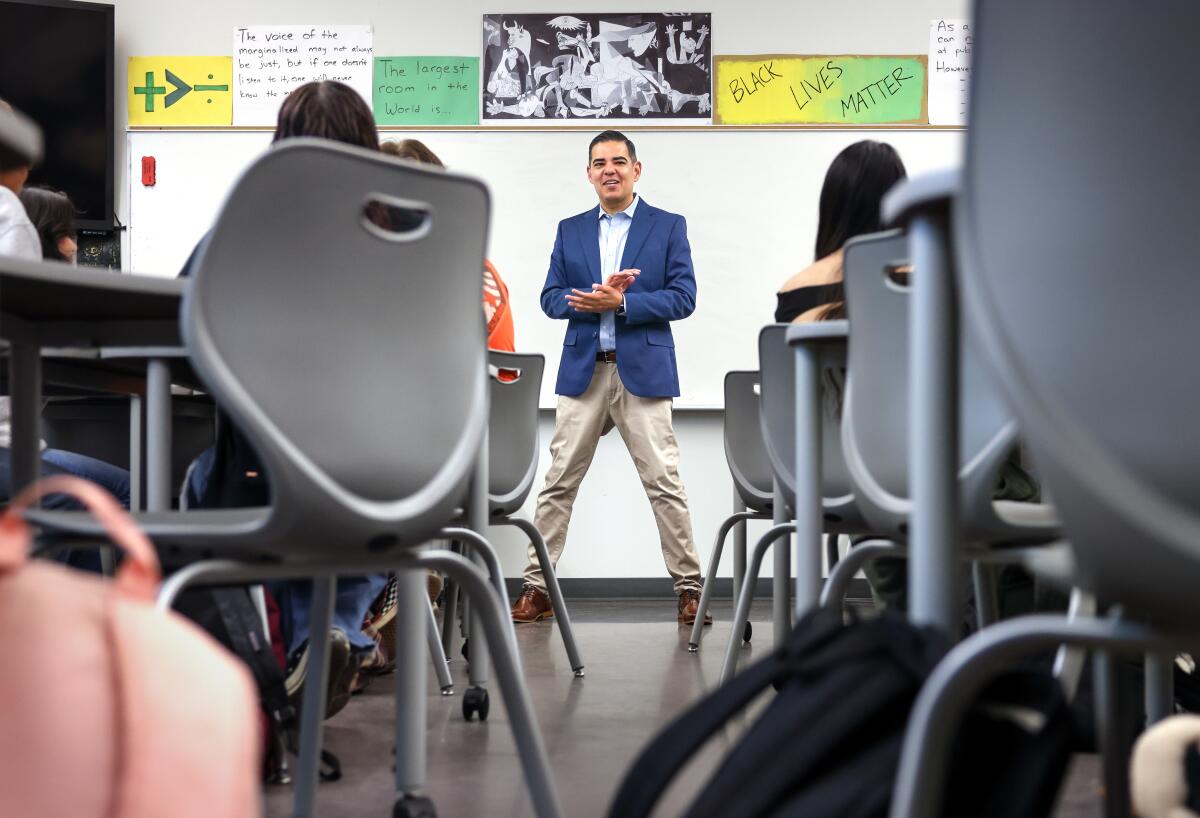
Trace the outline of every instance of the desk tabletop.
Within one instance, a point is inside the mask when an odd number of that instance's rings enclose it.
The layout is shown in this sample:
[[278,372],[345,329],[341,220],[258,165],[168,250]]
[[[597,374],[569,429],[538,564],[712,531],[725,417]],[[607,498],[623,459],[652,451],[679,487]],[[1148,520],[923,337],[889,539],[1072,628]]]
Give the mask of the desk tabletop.
[[187,281],[116,273],[108,271],[74,267],[56,262],[37,262],[0,257],[0,337],[14,341],[35,342],[44,346],[181,346],[178,319],[181,300]]

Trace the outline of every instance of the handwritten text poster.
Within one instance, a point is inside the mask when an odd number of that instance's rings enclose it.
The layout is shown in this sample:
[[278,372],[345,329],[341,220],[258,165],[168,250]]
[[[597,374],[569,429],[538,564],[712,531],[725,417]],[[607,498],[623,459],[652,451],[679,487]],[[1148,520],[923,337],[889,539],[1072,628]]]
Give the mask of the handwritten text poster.
[[970,21],[962,19],[939,19],[930,21],[929,38],[929,123],[935,125],[967,125],[967,112],[970,60],[973,38]]
[[925,58],[921,56],[825,56],[759,55],[755,56],[717,56],[715,60],[714,90],[716,101],[713,123],[732,125],[772,124],[846,124],[925,123]]
[[375,120],[379,125],[475,125],[479,123],[479,57],[376,57],[375,63],[373,94]]
[[283,26],[248,26],[235,28],[233,55],[234,79],[233,122],[235,126],[274,126],[282,100],[295,88],[307,82],[319,80],[338,80],[355,89],[370,107],[373,52],[372,28],[368,26],[287,25]]

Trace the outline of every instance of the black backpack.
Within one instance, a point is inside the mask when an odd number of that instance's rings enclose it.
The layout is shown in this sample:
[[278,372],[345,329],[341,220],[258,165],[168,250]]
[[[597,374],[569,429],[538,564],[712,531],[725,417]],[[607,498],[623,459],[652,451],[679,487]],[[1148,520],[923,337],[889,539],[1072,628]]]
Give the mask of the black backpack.
[[[609,818],[648,817],[667,785],[704,742],[772,685],[779,691],[741,737],[685,813],[688,818],[884,818],[888,811],[908,713],[925,678],[950,646],[937,631],[916,628],[894,613],[843,625],[841,613],[823,610],[805,616],[777,652],[748,668],[687,710],[645,747],[628,772],[610,808]],[[1049,674],[1009,670],[989,685],[966,717],[954,747],[952,772],[948,776],[943,815],[1029,818],[1049,815],[1070,755],[1071,721],[1060,687]]]

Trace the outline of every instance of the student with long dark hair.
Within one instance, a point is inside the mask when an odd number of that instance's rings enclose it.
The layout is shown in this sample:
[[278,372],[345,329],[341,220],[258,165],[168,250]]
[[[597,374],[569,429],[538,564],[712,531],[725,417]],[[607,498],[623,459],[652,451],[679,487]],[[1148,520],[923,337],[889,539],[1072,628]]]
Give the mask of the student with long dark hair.
[[815,249],[815,262],[785,282],[778,293],[775,320],[782,323],[844,317],[843,248],[847,241],[856,236],[881,231],[880,205],[884,194],[907,175],[903,162],[890,144],[865,139],[847,147],[836,156],[826,174],[820,195],[818,228]]
[[75,263],[77,250],[77,237],[74,225],[76,209],[66,194],[47,187],[24,187],[18,196],[38,234],[44,259]]

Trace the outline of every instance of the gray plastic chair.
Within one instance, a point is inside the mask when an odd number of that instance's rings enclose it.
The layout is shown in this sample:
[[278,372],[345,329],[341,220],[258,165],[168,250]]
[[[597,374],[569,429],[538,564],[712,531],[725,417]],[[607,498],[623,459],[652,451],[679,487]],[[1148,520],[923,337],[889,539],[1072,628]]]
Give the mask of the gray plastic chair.
[[[733,584],[733,599],[738,599],[744,581],[746,557],[745,529],[748,521],[754,519],[772,519],[774,510],[773,479],[759,421],[759,398],[761,378],[759,371],[731,371],[726,374],[724,384],[723,436],[726,460],[734,486],[734,510],[719,526],[705,579],[694,626],[689,641],[689,651],[694,652],[698,649],[727,536],[731,530],[735,531]],[[742,641],[749,642],[752,636],[752,625],[748,620],[743,627]]]
[[[292,139],[272,148],[244,173],[227,200],[201,253],[182,310],[183,333],[195,370],[258,451],[271,482],[272,502],[269,508],[138,514],[138,522],[155,541],[182,554],[210,553],[275,560],[261,567],[229,562],[194,566],[175,575],[165,597],[199,575],[208,581],[310,575],[314,580],[313,633],[328,633],[335,575],[395,568],[400,584],[397,662],[397,815],[417,814],[426,800],[414,797],[424,784],[424,641],[426,617],[423,569],[443,569],[464,587],[488,639],[535,811],[541,817],[561,814],[515,654],[515,638],[502,600],[473,565],[458,555],[420,550],[435,537],[482,540],[473,530],[444,528],[486,492],[483,448],[488,411],[484,328],[479,318],[479,277],[487,237],[489,194],[482,182],[466,176],[418,167],[368,151],[322,140]],[[326,640],[313,639],[311,660],[320,672],[306,684],[295,812],[311,815],[327,666]],[[409,233],[391,233],[370,216],[385,206],[424,212],[426,218]],[[39,523],[88,533],[91,526],[79,516],[40,514]],[[478,531],[487,519],[471,520]]]
[[[945,774],[948,737],[964,709],[996,669],[1033,650],[1062,641],[1099,648],[1103,666],[1112,652],[1145,651],[1160,656],[1158,682],[1170,680],[1170,654],[1197,647],[1196,589],[1200,584],[1200,485],[1194,474],[1200,455],[1194,371],[1199,336],[1193,308],[1200,295],[1195,236],[1194,195],[1200,184],[1194,149],[1200,109],[1178,101],[1195,95],[1178,55],[1192,52],[1200,33],[1200,6],[1176,0],[1154,6],[1167,25],[1156,26],[1076,0],[1050,4],[993,1],[976,3],[970,125],[961,187],[948,202],[913,191],[894,202],[894,212],[945,248],[953,235],[957,271],[946,283],[961,290],[965,326],[972,326],[1021,423],[1028,445],[1046,480],[1073,548],[1075,581],[1130,618],[1154,623],[1152,627],[1111,619],[1067,622],[1061,617],[1033,617],[1002,624],[965,641],[948,655],[922,690],[909,721],[891,815],[896,818],[939,815],[938,787]],[[1157,82],[1111,72],[1103,94],[1077,93],[1076,78],[1106,71],[1115,48],[1142,55],[1141,72]],[[1127,757],[1105,746],[1107,815],[1128,814]],[[1146,114],[1136,127],[1102,126],[1111,99],[1135,97]],[[1064,41],[1052,32],[1088,14],[1087,32]],[[1160,716],[1169,709],[1170,698],[1151,681],[1147,688]],[[1013,59],[1022,54],[1046,54],[1045,60]]]
[[[908,428],[911,390],[908,367],[910,353],[909,290],[889,276],[889,270],[908,262],[907,235],[893,231],[852,239],[845,248],[845,284],[847,303],[855,328],[849,347],[849,370],[843,410],[842,439],[848,473],[852,479],[863,514],[877,530],[900,540],[906,539],[912,505],[910,497]],[[1017,423],[980,356],[972,331],[967,328],[960,358],[958,389],[961,421],[959,427],[959,499],[961,539],[968,544],[996,545],[1046,542],[1058,536],[1057,522],[1051,505],[992,500],[997,476],[1018,443]]]
[[[578,651],[564,598],[543,537],[529,520],[517,515],[531,492],[535,479],[539,457],[538,404],[545,360],[541,354],[524,354],[488,350],[490,407],[488,440],[489,524],[514,526],[528,536],[535,547],[570,665],[575,676],[584,677],[584,665]],[[449,651],[448,640],[456,614],[457,600],[456,587],[447,588],[443,625],[443,647]]]
[[[787,342],[788,324],[772,324],[761,329],[759,336],[759,357],[761,377],[760,428],[775,487],[775,517],[779,521],[782,509],[795,509],[797,500],[796,463],[796,414],[797,400],[795,355]],[[871,529],[857,506],[841,451],[840,426],[834,390],[821,388],[821,394],[807,397],[823,407],[820,420],[821,466],[819,471],[821,528],[828,535],[870,533]],[[777,522],[757,543],[751,555],[726,648],[721,677],[723,682],[733,674],[740,632],[747,620],[757,578],[767,548],[796,529],[794,522]],[[846,322],[825,322],[816,329],[819,369],[837,380],[845,364]],[[776,642],[782,640],[790,627],[791,615],[789,580],[792,565],[786,548],[777,548],[774,561],[773,600]],[[820,542],[797,543],[797,582],[812,599],[798,599],[797,606],[816,605],[820,579]]]
[[[908,237],[898,230],[852,239],[845,248],[845,284],[848,308],[856,327],[849,349],[849,370],[843,410],[842,441],[846,462],[862,512],[876,531],[901,544],[890,547],[874,546],[853,552],[834,574],[830,586],[834,597],[848,576],[868,560],[884,556],[906,556],[913,509],[909,436],[912,383],[910,372],[909,289],[890,273],[909,261]],[[957,538],[972,560],[980,624],[991,624],[996,618],[996,601],[990,566],[991,562],[1025,562],[1036,557],[1017,547],[1051,543],[1061,536],[1055,509],[1049,504],[992,500],[1000,468],[1018,446],[1017,423],[981,358],[973,330],[964,330],[957,379],[959,413]],[[934,566],[941,575],[958,576],[957,559],[949,558]],[[926,569],[920,560],[909,563],[914,572]],[[911,581],[919,584],[928,578],[916,575]]]

